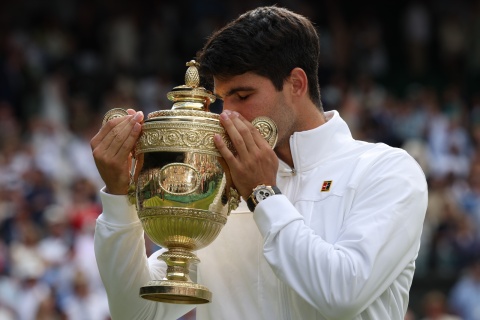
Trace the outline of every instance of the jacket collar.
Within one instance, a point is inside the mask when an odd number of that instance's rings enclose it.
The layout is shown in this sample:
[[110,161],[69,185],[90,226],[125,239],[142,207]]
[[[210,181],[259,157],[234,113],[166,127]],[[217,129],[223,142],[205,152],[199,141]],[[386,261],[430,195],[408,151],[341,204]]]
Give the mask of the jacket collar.
[[344,152],[349,143],[354,141],[347,124],[335,109],[334,111],[325,112],[327,122],[314,129],[300,132],[295,132],[290,138],[290,145],[294,164],[294,168],[291,168],[285,163],[280,160],[279,170],[279,174],[283,175],[286,173],[291,174],[293,169],[293,172],[304,172],[326,161],[337,153]]

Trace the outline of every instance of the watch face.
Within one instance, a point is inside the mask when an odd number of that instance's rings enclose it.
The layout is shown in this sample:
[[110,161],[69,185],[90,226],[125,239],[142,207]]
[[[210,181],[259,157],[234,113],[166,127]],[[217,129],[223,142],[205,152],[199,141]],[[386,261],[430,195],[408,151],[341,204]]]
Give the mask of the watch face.
[[262,189],[257,190],[255,194],[255,198],[257,202],[257,203],[265,199],[273,194],[274,193],[270,190],[266,188],[262,188]]

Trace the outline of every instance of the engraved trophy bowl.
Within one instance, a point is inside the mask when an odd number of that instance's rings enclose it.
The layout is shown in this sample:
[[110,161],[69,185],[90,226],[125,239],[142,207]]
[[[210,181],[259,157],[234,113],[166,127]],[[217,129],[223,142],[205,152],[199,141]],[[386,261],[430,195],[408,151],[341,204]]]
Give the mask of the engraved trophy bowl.
[[[167,268],[165,279],[153,279],[140,289],[140,297],[155,301],[182,304],[199,304],[211,302],[212,294],[208,288],[192,281],[189,276],[189,266],[200,262],[194,252],[207,246],[214,241],[227,221],[228,214],[238,206],[240,198],[235,188],[230,184],[220,163],[221,156],[212,140],[216,134],[220,135],[230,150],[235,151],[229,138],[220,123],[218,114],[209,112],[209,105],[215,101],[215,96],[204,88],[199,86],[198,64],[193,60],[186,64],[188,68],[185,77],[185,84],[174,88],[167,96],[173,103],[171,110],[161,110],[150,113],[142,125],[142,132],[133,152],[129,198],[136,206],[139,218],[146,234],[156,244],[168,250],[158,257],[166,262]],[[253,119],[252,123],[273,148],[277,138],[277,127],[271,119],[264,117]],[[104,124],[111,119],[127,115],[126,110],[116,108],[107,112],[103,120]]]

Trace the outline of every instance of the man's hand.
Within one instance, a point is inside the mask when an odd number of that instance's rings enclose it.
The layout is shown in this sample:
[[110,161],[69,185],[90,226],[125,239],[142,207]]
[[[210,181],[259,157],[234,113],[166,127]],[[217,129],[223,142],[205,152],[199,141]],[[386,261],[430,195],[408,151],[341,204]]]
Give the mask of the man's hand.
[[131,152],[141,133],[141,124],[144,117],[142,112],[136,112],[131,109],[127,109],[128,115],[108,121],[91,140],[92,153],[98,170],[106,186],[106,192],[111,194],[122,195],[127,194],[130,181]]
[[220,116],[221,122],[231,140],[233,145],[237,152],[236,156],[229,150],[224,142],[218,134],[214,138],[215,144],[226,163],[230,172],[233,183],[240,194],[244,199],[248,198],[252,192],[253,188],[260,184],[271,185],[276,185],[276,175],[278,167],[278,159],[271,147],[254,126],[242,116],[236,112],[226,110]]

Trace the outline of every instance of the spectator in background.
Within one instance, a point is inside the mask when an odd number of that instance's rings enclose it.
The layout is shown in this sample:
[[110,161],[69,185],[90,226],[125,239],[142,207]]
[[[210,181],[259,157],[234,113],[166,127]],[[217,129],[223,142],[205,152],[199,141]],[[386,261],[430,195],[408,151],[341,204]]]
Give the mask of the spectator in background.
[[0,305],[0,319],[5,320],[15,320],[16,318],[14,312],[7,307],[1,304]]
[[454,286],[449,296],[449,304],[452,310],[464,320],[476,320],[480,319],[480,258],[477,251],[477,257],[471,261],[465,273]]
[[15,307],[19,320],[30,320],[34,319],[44,299],[52,294],[51,289],[47,284],[40,280],[43,273],[44,269],[36,268],[32,264],[27,266],[31,268],[23,268],[22,272],[23,273],[17,276],[20,280],[20,287],[16,298],[21,303],[17,303]]
[[447,308],[446,298],[444,293],[440,291],[434,290],[427,293],[423,298],[423,303],[422,303],[424,315],[420,320],[463,320],[457,316],[449,314]]
[[28,279],[33,278],[37,279],[41,277],[45,271],[46,267],[45,262],[40,253],[39,248],[39,243],[41,239],[41,229],[31,221],[27,221],[19,226],[19,234],[16,240],[11,243],[10,258],[12,274],[21,279]]
[[377,78],[385,75],[389,68],[389,61],[383,39],[382,29],[377,16],[365,13],[359,12],[356,18],[356,24],[352,27],[353,39],[353,54],[356,58],[352,61],[355,65],[355,71],[359,74],[365,74]]
[[452,191],[456,201],[459,207],[468,217],[473,226],[476,230],[480,230],[480,162],[473,162],[470,168],[469,174],[467,178],[460,183],[458,183]]
[[96,185],[89,180],[84,178],[80,178],[72,181],[70,188],[70,203],[68,204],[66,209],[70,223],[77,235],[79,235],[86,231],[87,233],[92,230],[95,221],[101,212],[101,207],[97,200],[97,194]]
[[471,8],[468,23],[469,21],[469,32],[467,33],[468,41],[468,48],[467,52],[468,56],[468,65],[467,72],[472,75],[476,76],[480,76],[480,41],[477,40],[480,39],[480,1],[474,1]]
[[42,299],[41,299],[40,303],[36,312],[35,320],[70,320],[58,307],[56,298],[53,292],[51,293]]
[[73,292],[65,301],[62,308],[69,320],[106,320],[110,318],[110,314],[108,308],[108,303],[105,295],[98,291],[98,289],[92,288],[88,280],[82,272],[77,272],[73,279]]
[[443,65],[443,69],[451,76],[457,78],[460,70],[464,70],[467,45],[467,33],[465,27],[465,21],[455,10],[451,10],[443,15],[439,23],[438,36],[440,54],[440,58]]
[[0,319],[5,320],[15,320],[17,317],[16,313],[16,309],[19,287],[19,283],[16,278],[11,276],[9,268],[9,252],[7,247],[3,240],[0,240]]
[[66,214],[65,208],[59,205],[51,205],[45,209],[45,235],[39,243],[39,252],[44,261],[46,266],[46,270],[42,278],[44,282],[53,288],[57,292],[62,289],[66,285],[61,281],[65,281],[63,274],[65,266],[69,263],[74,235],[68,223],[68,218]]
[[405,46],[408,61],[409,71],[414,76],[423,76],[428,69],[429,65],[429,48],[432,39],[431,34],[432,24],[431,17],[431,13],[423,1],[413,0],[408,3],[403,19],[403,26],[405,41]]
[[465,125],[465,117],[466,117],[464,104],[457,87],[451,87],[444,92],[441,104],[432,92],[428,93],[425,102],[429,120],[427,126],[426,138],[428,145],[430,174],[434,176],[441,176],[445,177],[452,173],[454,178],[465,178],[468,173],[472,152],[472,146],[469,134]]

